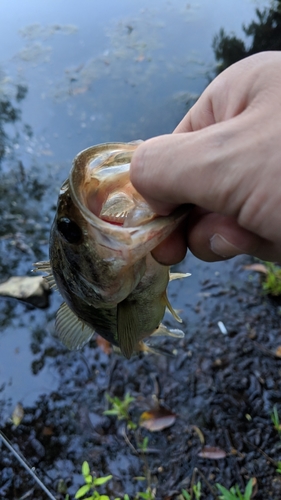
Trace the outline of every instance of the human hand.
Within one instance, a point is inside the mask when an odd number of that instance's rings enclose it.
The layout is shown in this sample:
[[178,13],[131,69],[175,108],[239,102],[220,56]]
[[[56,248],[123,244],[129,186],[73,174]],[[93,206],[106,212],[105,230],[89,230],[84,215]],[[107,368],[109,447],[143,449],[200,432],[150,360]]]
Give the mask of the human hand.
[[134,153],[131,164],[131,182],[159,215],[166,215],[181,204],[193,204],[186,222],[153,252],[154,257],[164,264],[173,264],[182,260],[188,247],[200,259],[208,261],[220,260],[244,253],[266,260],[281,261],[281,52],[264,52],[244,59],[233,65],[214,79],[177,127],[173,134],[156,137],[143,142]]

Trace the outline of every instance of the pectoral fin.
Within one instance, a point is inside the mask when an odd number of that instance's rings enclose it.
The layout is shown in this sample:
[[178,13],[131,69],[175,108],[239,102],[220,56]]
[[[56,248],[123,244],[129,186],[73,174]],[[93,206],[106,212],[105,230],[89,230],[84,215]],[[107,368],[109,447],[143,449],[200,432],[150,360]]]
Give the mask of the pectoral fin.
[[118,344],[121,351],[124,356],[129,360],[136,348],[137,342],[138,341],[137,336],[138,326],[137,317],[138,319],[137,308],[133,304],[126,300],[125,300],[118,304],[117,309],[117,326]]
[[70,350],[77,350],[82,348],[92,337],[94,333],[93,329],[87,325],[84,324],[68,306],[65,302],[60,307],[57,313],[55,326],[58,339]]

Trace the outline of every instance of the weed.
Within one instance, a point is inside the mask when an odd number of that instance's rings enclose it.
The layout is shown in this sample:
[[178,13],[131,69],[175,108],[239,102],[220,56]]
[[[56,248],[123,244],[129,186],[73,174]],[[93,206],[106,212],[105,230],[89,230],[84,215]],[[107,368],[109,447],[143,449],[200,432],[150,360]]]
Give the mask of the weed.
[[82,474],[84,478],[85,484],[79,488],[75,495],[75,499],[79,499],[83,497],[91,491],[91,495],[83,500],[111,500],[107,495],[102,495],[97,491],[96,487],[104,484],[112,478],[112,474],[107,476],[98,478],[93,477],[90,473],[90,468],[88,462],[84,461],[82,465]]
[[280,474],[281,474],[281,461],[278,461],[277,464],[276,472]]
[[218,497],[222,500],[251,500],[251,498],[253,487],[253,481],[254,480],[250,479],[246,487],[244,494],[243,493],[242,494],[238,485],[236,485],[232,487],[228,490],[224,487],[221,485],[217,483],[216,485],[222,496]]
[[[196,485],[195,483],[192,487],[192,492],[193,490],[195,500],[200,500],[201,496],[201,483],[199,480]],[[182,490],[182,495],[185,500],[191,500],[192,498],[191,494],[186,491],[187,490]]]
[[281,428],[279,416],[276,405],[274,405],[273,410],[273,411],[271,414],[271,419],[275,429],[278,433],[280,440],[281,438]]
[[265,293],[271,295],[276,296],[280,296],[281,294],[281,267],[274,264],[270,262],[264,262],[264,264],[267,270],[267,274],[265,275],[265,279],[263,282],[263,289]]
[[148,444],[148,437],[145,437],[144,436],[143,441],[138,442],[138,448],[140,452],[145,453],[147,452]]
[[107,399],[111,405],[111,409],[102,412],[106,415],[116,416],[120,420],[126,420],[128,429],[136,430],[137,426],[131,419],[129,414],[129,410],[130,404],[136,399],[128,394],[127,392],[123,400],[122,400],[117,397],[110,397],[107,393],[106,396]]

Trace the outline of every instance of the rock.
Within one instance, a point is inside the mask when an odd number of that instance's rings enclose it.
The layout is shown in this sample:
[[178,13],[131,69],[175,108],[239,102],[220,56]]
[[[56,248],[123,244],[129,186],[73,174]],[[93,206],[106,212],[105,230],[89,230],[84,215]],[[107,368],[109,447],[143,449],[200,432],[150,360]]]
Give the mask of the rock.
[[10,297],[15,298],[33,305],[40,308],[46,308],[49,304],[49,299],[50,289],[48,283],[44,280],[42,276],[15,276],[10,278],[5,282],[0,284],[0,296]]

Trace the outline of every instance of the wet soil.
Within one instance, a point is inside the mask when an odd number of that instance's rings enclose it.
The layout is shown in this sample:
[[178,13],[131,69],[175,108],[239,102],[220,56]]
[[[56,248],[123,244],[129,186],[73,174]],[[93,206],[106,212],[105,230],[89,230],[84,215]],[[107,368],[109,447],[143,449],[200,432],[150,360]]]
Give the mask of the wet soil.
[[[49,395],[40,397],[34,406],[24,409],[24,418],[17,428],[10,422],[1,427],[3,431],[58,499],[64,499],[66,494],[57,492],[63,485],[72,498],[83,480],[79,473],[82,462],[86,459],[97,476],[112,474],[113,478],[103,489],[113,498],[127,494],[133,497],[137,491],[144,491],[148,483],[156,490],[156,499],[177,499],[182,488],[189,489],[194,470],[199,469],[195,481],[201,480],[204,500],[216,498],[209,486],[218,482],[228,488],[237,483],[243,491],[249,479],[255,477],[257,481],[254,499],[276,500],[281,497],[281,477],[276,471],[276,463],[280,458],[281,442],[269,416],[275,404],[280,411],[280,392],[281,360],[274,354],[280,343],[280,307],[278,302],[262,295],[259,276],[251,274],[243,268],[250,260],[245,256],[227,262],[212,264],[200,263],[190,254],[177,270],[192,271],[192,278],[170,284],[170,297],[174,306],[180,308],[186,334],[183,340],[164,340],[160,345],[175,353],[173,357],[150,354],[137,356],[128,361],[114,353],[106,354],[94,341],[80,353],[69,353],[50,338],[37,347],[37,370],[41,369],[47,357],[54,356],[53,367],[59,378],[58,388]],[[124,422],[102,414],[108,408],[107,393],[122,399],[128,391],[135,399],[130,408],[131,420],[137,424],[141,413],[154,407],[157,402],[176,414],[175,425],[157,432],[151,432],[140,427],[135,431],[127,429]],[[5,447],[2,445],[0,474],[1,498],[34,498],[43,499],[47,498]],[[226,451],[225,459],[202,458],[198,454],[207,445]],[[148,448],[145,455],[137,451],[138,443],[148,436]],[[228,334],[222,334],[218,325],[219,320],[225,325]],[[175,326],[168,315],[165,323]],[[141,476],[147,477],[145,482],[135,479]],[[204,437],[204,445],[200,440],[200,430]]]

